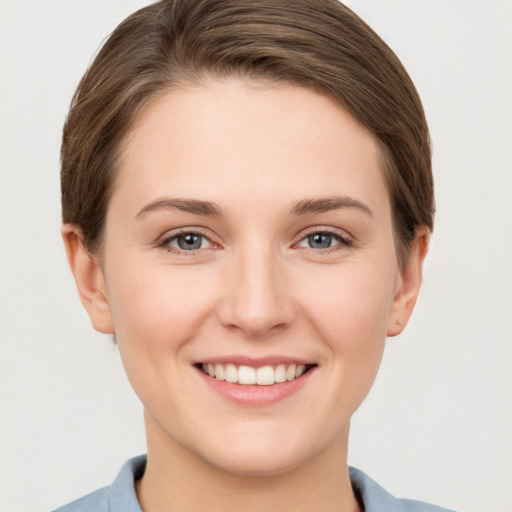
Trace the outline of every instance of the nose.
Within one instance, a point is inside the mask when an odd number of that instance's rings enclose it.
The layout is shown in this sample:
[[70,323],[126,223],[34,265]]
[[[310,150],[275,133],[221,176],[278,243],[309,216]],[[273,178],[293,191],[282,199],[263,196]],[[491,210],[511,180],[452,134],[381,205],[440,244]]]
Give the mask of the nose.
[[286,329],[295,319],[296,311],[293,300],[291,290],[286,281],[286,274],[283,264],[278,255],[273,254],[269,247],[265,250],[247,250],[240,254],[233,257],[231,263],[224,268],[222,279],[223,296],[218,305],[218,318],[225,327],[243,332],[245,336],[252,338],[259,338],[271,335]]

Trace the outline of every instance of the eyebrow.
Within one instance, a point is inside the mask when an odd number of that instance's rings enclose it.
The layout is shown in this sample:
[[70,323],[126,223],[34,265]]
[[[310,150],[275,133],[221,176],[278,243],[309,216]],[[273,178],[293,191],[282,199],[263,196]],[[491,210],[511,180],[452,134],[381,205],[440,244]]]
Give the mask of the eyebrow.
[[150,212],[160,210],[175,209],[189,213],[206,216],[218,217],[222,216],[222,213],[217,205],[212,202],[192,199],[176,198],[162,198],[151,202],[146,205],[135,215],[135,219],[140,219]]
[[[140,219],[150,212],[160,210],[175,209],[189,213],[205,216],[216,217],[223,217],[221,209],[216,204],[209,201],[205,201],[193,199],[177,198],[162,198],[151,202],[146,205],[135,215],[135,219]],[[305,215],[315,213],[322,213],[337,209],[354,208],[359,210],[370,216],[374,216],[370,208],[358,200],[347,196],[333,196],[329,197],[304,199],[293,203],[289,213],[296,215]]]
[[291,213],[297,215],[303,215],[315,213],[322,213],[337,209],[354,208],[359,210],[373,218],[373,212],[368,206],[356,199],[346,196],[332,196],[330,197],[305,199],[292,204]]

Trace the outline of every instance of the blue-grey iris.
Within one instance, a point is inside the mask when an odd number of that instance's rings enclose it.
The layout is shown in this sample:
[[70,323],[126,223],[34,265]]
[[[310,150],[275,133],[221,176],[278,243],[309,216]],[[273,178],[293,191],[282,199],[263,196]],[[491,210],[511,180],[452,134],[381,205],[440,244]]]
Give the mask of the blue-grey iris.
[[328,234],[324,233],[315,233],[315,234],[308,236],[308,243],[311,248],[318,248],[322,249],[331,247],[332,241],[332,236]]
[[200,249],[202,244],[202,236],[197,234],[190,233],[182,235],[177,238],[177,242],[180,249],[187,250],[191,250]]

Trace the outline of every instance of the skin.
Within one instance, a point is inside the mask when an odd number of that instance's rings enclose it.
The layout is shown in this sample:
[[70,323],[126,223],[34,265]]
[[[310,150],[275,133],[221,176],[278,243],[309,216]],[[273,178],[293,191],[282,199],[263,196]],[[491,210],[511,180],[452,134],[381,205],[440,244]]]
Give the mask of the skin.
[[[272,85],[229,79],[175,89],[159,97],[143,110],[123,145],[120,177],[108,208],[101,254],[89,255],[82,246],[79,227],[65,224],[62,234],[81,298],[97,331],[116,334],[123,363],[132,385],[144,405],[148,447],[148,466],[136,489],[144,512],[167,510],[359,510],[347,473],[347,449],[350,418],[369,391],[379,367],[386,338],[400,333],[412,312],[421,282],[421,270],[428,237],[427,229],[419,228],[406,267],[398,267],[389,199],[379,164],[379,154],[373,136],[331,100],[305,89],[288,85]],[[252,357],[281,356],[304,359],[317,365],[299,391],[271,405],[253,407],[232,402],[209,388],[193,363],[212,357],[227,358],[235,353]],[[214,203],[216,216],[162,204],[176,198]],[[180,252],[177,235],[183,231],[202,234],[200,249]],[[331,247],[319,248],[307,237],[314,233],[330,233]],[[292,211],[312,199],[320,211]]]

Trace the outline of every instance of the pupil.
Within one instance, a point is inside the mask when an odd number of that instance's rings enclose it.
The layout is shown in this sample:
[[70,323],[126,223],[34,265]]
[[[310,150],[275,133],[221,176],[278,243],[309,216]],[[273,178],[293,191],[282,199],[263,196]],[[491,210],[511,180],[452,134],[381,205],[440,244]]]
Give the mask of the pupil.
[[178,244],[181,249],[188,250],[199,249],[201,246],[201,236],[196,234],[186,234],[178,238]]
[[331,245],[332,238],[331,236],[327,234],[317,233],[318,234],[311,235],[307,238],[309,238],[309,243],[310,247],[315,248],[329,248]]

